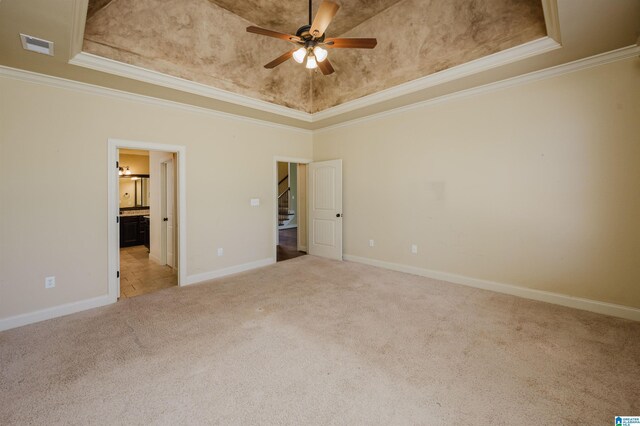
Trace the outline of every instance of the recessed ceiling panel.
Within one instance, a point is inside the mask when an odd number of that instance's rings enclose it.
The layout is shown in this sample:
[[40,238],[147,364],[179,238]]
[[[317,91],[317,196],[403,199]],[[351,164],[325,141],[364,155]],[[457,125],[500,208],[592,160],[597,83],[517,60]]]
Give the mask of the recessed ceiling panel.
[[[290,60],[274,69],[266,69],[262,66],[295,47],[291,43],[245,32],[248,25],[255,25],[291,34],[308,21],[307,1],[247,0],[90,0],[83,50],[90,53],[307,112],[316,112],[501,51],[544,37],[546,30],[541,0],[339,0],[341,7],[327,31],[328,36],[375,37],[379,41],[376,49],[329,49],[329,57],[336,73],[324,77],[319,70],[311,71]],[[321,3],[314,0],[314,11]]]

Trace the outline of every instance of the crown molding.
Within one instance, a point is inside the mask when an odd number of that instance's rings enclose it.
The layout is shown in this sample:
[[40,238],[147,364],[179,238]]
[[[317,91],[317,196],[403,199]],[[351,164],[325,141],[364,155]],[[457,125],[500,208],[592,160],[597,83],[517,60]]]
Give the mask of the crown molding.
[[307,122],[312,122],[312,115],[306,112],[290,108],[210,86],[189,80],[150,70],[137,66],[124,63],[85,52],[79,52],[69,62],[70,64],[153,84],[235,104]]
[[121,99],[144,104],[178,109],[189,112],[194,112],[213,116],[220,118],[248,123],[284,130],[294,131],[308,135],[312,134],[311,130],[304,129],[297,127],[238,115],[182,103],[128,92],[62,78],[4,66],[0,65],[0,76],[17,80],[87,93]]
[[73,0],[72,4],[73,12],[73,20],[70,41],[70,48],[71,56],[73,56],[82,50],[84,32],[86,21],[88,6],[88,0]]
[[351,126],[417,109],[431,106],[452,100],[478,95],[510,87],[522,85],[532,82],[549,78],[560,75],[617,61],[632,58],[640,55],[640,45],[630,46],[560,65],[536,71],[527,74],[464,90],[389,110],[314,130],[314,134]]
[[536,55],[560,48],[561,44],[549,37],[544,37],[539,39],[508,49],[417,79],[326,109],[313,114],[313,122],[320,121],[362,108],[374,105],[381,102],[387,101],[441,84],[488,70]]
[[68,63],[80,66],[173,89],[179,90],[272,113],[307,122],[316,122],[422,90],[441,84],[560,48],[560,44],[552,38],[544,37],[539,39],[420,78],[312,114],[216,88],[200,83],[169,75],[84,52],[77,53]]
[[127,100],[151,105],[175,108],[185,111],[202,113],[220,118],[250,123],[279,129],[290,130],[310,135],[377,119],[411,110],[430,106],[451,100],[477,95],[500,89],[519,85],[579,70],[633,57],[640,55],[640,46],[634,45],[564,64],[481,86],[448,94],[435,98],[329,126],[311,130],[233,114],[191,105],[94,85],[0,65],[0,76],[29,82]]
[[547,35],[559,43],[561,43],[560,23],[557,2],[557,0],[542,0],[543,11],[544,15],[545,23],[547,31]]

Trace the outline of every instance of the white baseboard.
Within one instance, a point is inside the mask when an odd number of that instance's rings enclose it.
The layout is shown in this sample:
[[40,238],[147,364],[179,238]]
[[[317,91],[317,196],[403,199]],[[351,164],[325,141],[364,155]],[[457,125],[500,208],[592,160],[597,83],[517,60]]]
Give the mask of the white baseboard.
[[149,260],[150,260],[160,265],[162,264],[161,259],[158,257],[149,253]]
[[16,316],[0,319],[0,331],[6,330],[30,324],[46,320],[71,314],[90,309],[110,304],[117,301],[107,295],[65,304],[33,312],[22,314]]
[[267,266],[276,262],[273,258],[266,258],[260,260],[238,265],[233,266],[213,271],[187,276],[186,282],[182,285],[190,285],[217,278],[266,266]]
[[306,245],[304,246],[299,246],[297,247],[298,251],[308,252],[307,251],[307,247]]
[[449,282],[530,299],[569,307],[636,321],[640,321],[640,309],[621,305],[565,295],[563,294],[533,289],[459,275],[378,260],[345,254],[344,260],[360,263],[383,268]]

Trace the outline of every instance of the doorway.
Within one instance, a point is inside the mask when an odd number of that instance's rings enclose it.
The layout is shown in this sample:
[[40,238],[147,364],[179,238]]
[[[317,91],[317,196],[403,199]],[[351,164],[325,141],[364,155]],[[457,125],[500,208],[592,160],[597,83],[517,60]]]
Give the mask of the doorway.
[[[343,259],[342,236],[343,228],[342,198],[342,159],[314,162],[310,160],[281,157],[274,157],[274,239],[275,243],[273,259],[278,262],[307,254],[338,260]],[[296,184],[294,190],[290,189],[292,181],[283,179],[295,169]],[[296,206],[295,217],[296,215],[295,231],[290,231],[293,227],[290,211],[291,204]],[[286,205],[285,200],[292,203]]]
[[307,172],[307,164],[311,161],[304,159],[276,157],[274,164],[274,215],[275,235],[274,260],[278,262],[291,259],[305,255],[307,250],[307,205],[306,198],[307,186],[306,182]]
[[278,195],[276,200],[278,211],[278,215],[277,226],[278,230],[277,249],[277,255],[276,259],[278,262],[295,258],[306,254],[306,249],[304,239],[305,233],[304,231],[299,235],[301,229],[305,229],[306,217],[304,213],[304,202],[299,201],[305,198],[306,186],[299,185],[299,176],[302,175],[306,176],[306,164],[300,164],[293,162],[277,162],[278,180],[277,193]]
[[174,261],[175,245],[175,176],[173,168],[175,154],[170,152],[126,149],[118,149],[118,162],[120,261],[120,299],[135,297],[177,285],[177,269]]
[[109,221],[109,296],[114,300],[135,297],[155,291],[183,284],[185,280],[186,236],[183,232],[186,206],[184,194],[184,178],[185,148],[180,146],[116,140],[109,140],[109,165],[116,164],[116,169],[109,168],[109,217],[116,217],[115,221]]

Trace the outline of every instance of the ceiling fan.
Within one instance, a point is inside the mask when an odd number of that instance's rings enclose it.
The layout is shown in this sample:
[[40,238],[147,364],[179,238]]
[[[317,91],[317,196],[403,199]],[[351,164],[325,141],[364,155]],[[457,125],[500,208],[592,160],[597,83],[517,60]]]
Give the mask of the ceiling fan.
[[325,38],[325,31],[338,11],[339,5],[330,1],[322,1],[315,17],[312,21],[312,0],[309,0],[309,24],[301,26],[294,36],[254,26],[247,27],[247,32],[263,35],[284,40],[292,43],[299,47],[285,53],[263,67],[270,69],[274,68],[292,57],[298,63],[306,62],[306,68],[311,69],[319,67],[324,75],[332,74],[334,70],[327,57],[329,52],[324,48],[354,48],[373,49],[377,43],[376,38]]

